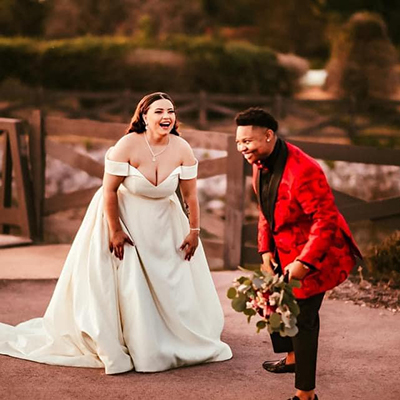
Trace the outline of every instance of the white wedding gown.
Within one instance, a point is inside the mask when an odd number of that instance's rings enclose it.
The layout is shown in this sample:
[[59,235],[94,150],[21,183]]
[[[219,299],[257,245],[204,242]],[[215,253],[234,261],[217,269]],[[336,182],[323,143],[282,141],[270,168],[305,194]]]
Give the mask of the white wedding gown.
[[142,372],[155,372],[192,364],[226,360],[233,357],[229,346],[220,340],[224,320],[221,306],[211,276],[201,243],[190,261],[185,261],[183,252],[178,249],[189,231],[189,225],[175,192],[180,179],[191,179],[197,175],[197,165],[189,167],[181,166],[172,171],[168,178],[156,186],[149,182],[138,170],[127,163],[109,161],[106,156],[105,169],[107,173],[126,177],[118,191],[120,218],[125,232],[133,239],[135,246],[125,245],[124,259],[120,261],[109,251],[107,222],[103,210],[102,187],[93,197],[67,258],[50,303],[43,318],[37,318],[12,326],[0,323],[0,354],[48,364],[83,367],[105,368],[107,374],[121,373],[133,369]]

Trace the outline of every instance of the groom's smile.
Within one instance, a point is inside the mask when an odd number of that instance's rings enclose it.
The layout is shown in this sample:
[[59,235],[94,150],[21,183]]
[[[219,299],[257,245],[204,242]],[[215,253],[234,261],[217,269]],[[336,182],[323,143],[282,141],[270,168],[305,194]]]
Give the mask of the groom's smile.
[[245,159],[251,164],[255,163],[260,160],[268,157],[272,152],[275,144],[275,140],[272,140],[275,136],[272,130],[255,126],[237,126],[236,137],[237,150],[242,153]]

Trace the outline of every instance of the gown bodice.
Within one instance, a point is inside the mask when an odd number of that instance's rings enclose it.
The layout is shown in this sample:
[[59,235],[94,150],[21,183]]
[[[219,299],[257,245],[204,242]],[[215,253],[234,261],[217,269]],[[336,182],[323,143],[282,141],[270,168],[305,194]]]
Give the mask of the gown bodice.
[[197,176],[198,162],[191,166],[187,166],[181,165],[177,167],[162,181],[157,185],[155,185],[148,180],[139,170],[131,165],[127,162],[120,162],[111,160],[107,157],[110,150],[108,150],[105,157],[105,172],[113,175],[126,177],[122,183],[123,187],[127,189],[131,194],[152,198],[163,198],[173,195],[178,185],[180,179],[186,180],[195,178]]

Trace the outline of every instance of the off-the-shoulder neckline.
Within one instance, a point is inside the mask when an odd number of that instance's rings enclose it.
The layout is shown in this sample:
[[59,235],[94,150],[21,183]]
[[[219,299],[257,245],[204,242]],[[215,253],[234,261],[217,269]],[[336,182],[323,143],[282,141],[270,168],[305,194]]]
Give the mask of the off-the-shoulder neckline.
[[107,156],[112,147],[110,147],[107,151],[105,157],[106,161],[111,162],[124,164],[128,164],[129,168],[131,168],[138,172],[148,183],[154,187],[158,187],[162,184],[181,167],[188,168],[194,167],[198,165],[198,161],[196,158],[195,161],[196,161],[194,165],[189,166],[181,165],[178,166],[169,173],[169,174],[163,181],[156,185],[152,182],[137,168],[133,166],[128,162],[125,162],[110,160]]

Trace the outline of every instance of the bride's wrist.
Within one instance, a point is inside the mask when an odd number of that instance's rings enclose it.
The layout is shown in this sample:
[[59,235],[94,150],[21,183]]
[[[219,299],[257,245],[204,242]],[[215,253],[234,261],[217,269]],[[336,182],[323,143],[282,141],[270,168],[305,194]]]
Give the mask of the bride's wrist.
[[200,228],[190,228],[190,233],[196,233],[198,236],[200,233]]

